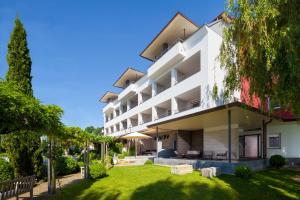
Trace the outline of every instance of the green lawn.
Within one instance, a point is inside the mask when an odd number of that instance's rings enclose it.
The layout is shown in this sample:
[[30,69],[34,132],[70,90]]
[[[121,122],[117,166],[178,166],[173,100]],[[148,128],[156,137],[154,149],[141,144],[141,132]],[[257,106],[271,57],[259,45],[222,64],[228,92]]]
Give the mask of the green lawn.
[[232,175],[224,175],[219,178],[208,179],[200,176],[198,171],[191,174],[180,176],[170,174],[170,168],[149,165],[147,166],[125,167],[116,167],[110,170],[108,177],[95,181],[85,180],[80,183],[72,185],[64,189],[62,193],[52,199],[64,199],[81,200],[85,199],[94,200],[98,199],[105,200],[121,199],[138,200],[179,200],[198,199],[196,200],[246,199],[278,200],[289,199],[300,199],[300,182],[297,182],[292,179],[297,173],[286,170],[272,170],[256,173],[252,179],[248,180],[243,180]]

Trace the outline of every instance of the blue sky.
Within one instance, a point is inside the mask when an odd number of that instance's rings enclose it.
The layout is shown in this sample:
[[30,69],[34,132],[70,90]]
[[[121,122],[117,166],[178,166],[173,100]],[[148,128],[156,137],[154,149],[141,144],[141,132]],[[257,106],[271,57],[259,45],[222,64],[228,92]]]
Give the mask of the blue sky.
[[129,65],[144,72],[149,67],[150,62],[140,57],[139,54],[172,17],[178,10],[200,25],[211,20],[224,10],[224,0],[218,0],[203,1],[197,0],[131,0],[107,1],[91,0],[87,1],[81,0],[5,0],[0,0],[0,77],[4,78],[7,70],[6,54],[9,37],[14,25],[15,16],[19,15],[27,31],[30,51],[33,64],[32,68],[34,95],[46,104],[55,104],[61,106],[64,110],[63,122],[67,125],[85,127],[90,125],[103,126],[102,112],[103,104],[97,100],[108,90],[117,92],[121,90],[111,85]]

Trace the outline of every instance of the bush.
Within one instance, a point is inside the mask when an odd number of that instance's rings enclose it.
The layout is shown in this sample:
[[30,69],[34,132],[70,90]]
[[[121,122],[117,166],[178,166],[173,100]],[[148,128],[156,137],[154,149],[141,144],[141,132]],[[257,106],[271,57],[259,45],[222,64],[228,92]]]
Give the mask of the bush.
[[90,177],[93,179],[97,179],[107,176],[107,171],[105,166],[100,162],[94,162],[94,164],[91,164],[89,168],[90,168],[89,173],[90,171]]
[[13,169],[9,162],[5,161],[4,159],[0,159],[0,182],[13,179],[14,178],[14,174]]
[[110,143],[109,146],[109,155],[112,156],[115,154],[119,154],[122,153],[123,144],[119,142],[113,141],[115,142]]
[[104,160],[104,163],[103,163],[106,168],[108,169],[112,168],[113,164],[112,166],[112,157],[110,156],[106,156]]
[[152,160],[148,160],[143,164],[148,165],[153,165],[153,161]]
[[71,146],[68,150],[68,154],[71,155],[77,155],[81,153],[81,150],[79,146],[75,145],[76,146]]
[[129,150],[129,156],[135,156],[135,146],[131,146]]
[[270,166],[278,169],[282,167],[286,164],[286,162],[285,158],[280,155],[273,155],[272,157],[271,155],[269,162]]
[[80,167],[84,167],[84,162],[80,161],[78,163],[79,168]]
[[123,159],[127,156],[129,156],[129,153],[126,151],[124,152],[123,153],[118,155],[118,157],[119,159]]
[[237,166],[235,169],[235,174],[236,176],[244,179],[248,179],[252,177],[252,172],[251,168],[247,167],[249,166],[244,166],[240,165],[242,166]]
[[69,157],[60,157],[57,159],[56,166],[57,175],[66,175],[74,173],[79,172],[80,169],[77,161]]
[[97,159],[97,155],[95,151],[90,151],[89,154],[89,158],[90,160],[94,160]]

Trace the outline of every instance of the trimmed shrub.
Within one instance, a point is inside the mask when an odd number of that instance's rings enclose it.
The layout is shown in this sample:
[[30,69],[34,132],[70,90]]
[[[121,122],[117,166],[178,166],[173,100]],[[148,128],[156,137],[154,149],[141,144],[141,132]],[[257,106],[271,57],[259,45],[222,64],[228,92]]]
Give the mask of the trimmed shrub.
[[282,167],[286,164],[286,159],[280,155],[273,155],[272,157],[271,155],[269,162],[270,166],[278,169]]
[[89,169],[90,175],[90,177],[93,179],[97,179],[107,176],[107,170],[105,166],[100,162],[93,162],[95,163],[89,166],[90,170]]
[[13,179],[14,177],[14,172],[12,167],[9,162],[5,161],[5,160],[0,158],[0,182]]
[[252,172],[251,168],[250,168],[247,166],[239,165],[241,166],[237,166],[235,169],[235,174],[236,176],[244,179],[248,179],[252,177],[253,172]]
[[148,160],[143,164],[148,165],[153,165],[153,161],[152,160]]
[[58,175],[66,175],[74,173],[79,172],[80,169],[77,161],[69,157],[60,157],[57,159],[56,166],[56,170]]

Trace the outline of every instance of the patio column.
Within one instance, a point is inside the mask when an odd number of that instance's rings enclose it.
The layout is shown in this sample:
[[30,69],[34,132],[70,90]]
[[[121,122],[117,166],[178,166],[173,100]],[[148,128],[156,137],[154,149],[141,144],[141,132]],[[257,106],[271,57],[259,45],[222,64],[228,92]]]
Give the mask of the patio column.
[[228,110],[228,162],[231,163],[231,110]]
[[156,152],[157,150],[156,154],[157,159],[158,157],[158,127],[156,127]]
[[263,146],[262,150],[263,156],[262,154],[263,159],[266,159],[267,155],[267,138],[266,129],[266,125],[265,120],[262,120],[262,138]]

